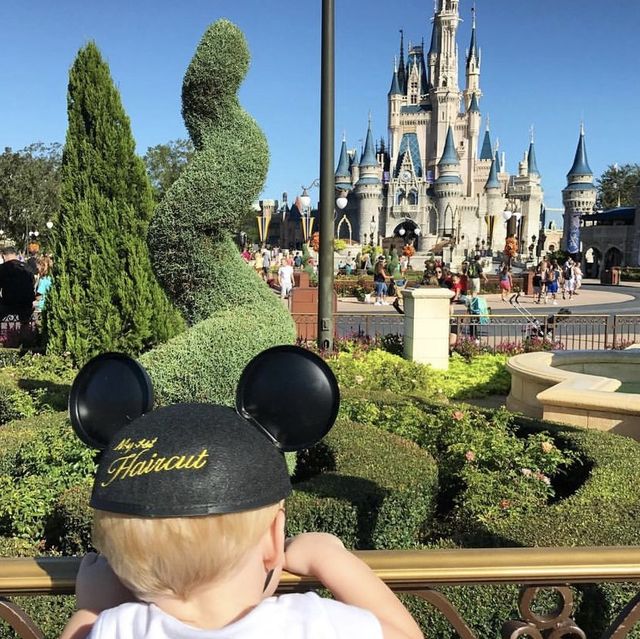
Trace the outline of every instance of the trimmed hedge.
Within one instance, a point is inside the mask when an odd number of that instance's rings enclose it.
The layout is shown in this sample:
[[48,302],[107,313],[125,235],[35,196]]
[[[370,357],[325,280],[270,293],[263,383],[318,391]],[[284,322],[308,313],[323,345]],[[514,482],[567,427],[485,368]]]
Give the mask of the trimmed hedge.
[[279,344],[293,343],[296,331],[290,319],[282,323],[280,301],[273,296],[276,307],[262,307],[259,314],[247,311],[238,321],[238,311],[230,309],[222,311],[192,327],[169,342],[158,347],[140,357],[140,361],[148,371],[154,385],[156,403],[163,405],[181,402],[208,402],[234,405],[237,382],[246,364],[256,355],[267,348]]
[[362,549],[417,548],[424,533],[424,525],[432,522],[435,509],[438,486],[436,465],[432,457],[410,442],[372,427],[360,425],[346,420],[340,420],[322,443],[299,455],[295,479],[303,479],[295,484],[295,493],[287,500],[287,526],[289,535],[316,530],[332,532],[340,537],[347,546]]
[[93,460],[94,453],[76,438],[64,412],[50,415],[42,415],[7,424],[0,429],[0,507],[0,535],[7,537],[18,537],[38,543],[44,540],[45,528],[60,494],[70,486],[91,482],[95,467]]
[[183,401],[210,401],[232,405],[237,382],[243,367],[253,356],[269,346],[295,342],[296,331],[292,318],[280,300],[243,260],[232,237],[261,191],[268,170],[268,144],[256,122],[240,107],[237,92],[249,66],[249,52],[243,33],[227,20],[220,20],[207,28],[185,74],[182,91],[183,117],[196,151],[189,164],[170,188],[157,208],[149,230],[148,241],[156,273],[167,293],[191,326],[189,330],[143,356],[141,360],[154,382],[160,403]]

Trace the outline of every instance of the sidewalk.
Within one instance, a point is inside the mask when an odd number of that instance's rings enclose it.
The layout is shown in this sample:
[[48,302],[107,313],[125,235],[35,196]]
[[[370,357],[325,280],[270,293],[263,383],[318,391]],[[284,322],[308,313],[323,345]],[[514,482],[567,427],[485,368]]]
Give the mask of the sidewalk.
[[[615,286],[601,286],[597,280],[585,280],[579,294],[571,300],[567,299],[563,300],[561,293],[557,293],[557,305],[553,306],[550,296],[546,305],[542,303],[536,304],[532,296],[520,295],[519,302],[522,306],[533,311],[546,312],[540,309],[552,309],[556,307],[563,307],[570,308],[583,306],[604,305],[608,306],[633,300],[633,296],[619,292]],[[377,306],[358,301],[355,297],[338,298],[337,312],[358,314],[367,313],[396,313],[392,306]],[[503,302],[499,293],[483,295],[486,299],[489,306],[494,314],[500,314],[501,309],[509,309],[513,307],[507,302]],[[466,309],[463,304],[455,304],[454,313],[465,313]],[[630,282],[623,284],[640,288],[640,282]],[[599,288],[592,288],[595,284]]]

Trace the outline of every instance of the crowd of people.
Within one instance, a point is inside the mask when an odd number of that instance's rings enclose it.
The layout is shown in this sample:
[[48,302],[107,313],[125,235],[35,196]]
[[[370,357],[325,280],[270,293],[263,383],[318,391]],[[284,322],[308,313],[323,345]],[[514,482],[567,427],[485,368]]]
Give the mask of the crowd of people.
[[[258,276],[271,286],[280,290],[280,295],[283,300],[289,299],[294,286],[294,270],[303,267],[303,259],[300,251],[283,251],[277,247],[264,247],[251,251],[247,246],[240,252],[244,260],[255,269]],[[317,263],[311,255],[307,259],[307,263],[317,274]]]
[[542,259],[537,266],[533,278],[534,301],[538,304],[542,303],[546,304],[551,299],[552,304],[557,305],[558,292],[564,300],[571,300],[574,295],[578,295],[582,283],[583,275],[580,264],[569,257],[564,264],[560,265],[556,259]]

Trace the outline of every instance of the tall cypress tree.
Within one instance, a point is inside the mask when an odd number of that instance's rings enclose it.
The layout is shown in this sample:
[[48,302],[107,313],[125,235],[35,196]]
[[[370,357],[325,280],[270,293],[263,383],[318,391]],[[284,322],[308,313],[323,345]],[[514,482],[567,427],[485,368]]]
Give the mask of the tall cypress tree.
[[69,353],[78,364],[100,352],[114,350],[136,354],[177,334],[185,326],[182,318],[172,306],[154,276],[148,254],[146,236],[154,205],[151,187],[141,158],[137,156],[129,121],[111,77],[109,69],[95,44],[91,43],[80,50],[70,71],[68,90],[68,128],[63,155],[60,217],[55,227],[53,284],[47,298],[45,325],[48,353]]

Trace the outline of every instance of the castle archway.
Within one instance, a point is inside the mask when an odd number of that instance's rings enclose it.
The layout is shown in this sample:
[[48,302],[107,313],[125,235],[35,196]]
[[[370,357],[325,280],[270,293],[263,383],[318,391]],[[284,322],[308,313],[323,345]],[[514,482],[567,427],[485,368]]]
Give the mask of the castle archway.
[[622,265],[623,257],[622,251],[616,247],[610,247],[605,254],[604,265],[605,263],[605,268],[609,268]]
[[414,221],[409,219],[405,219],[394,228],[393,235],[396,238],[402,238],[404,244],[412,244],[417,251],[418,248],[418,240],[421,233],[419,226]]

